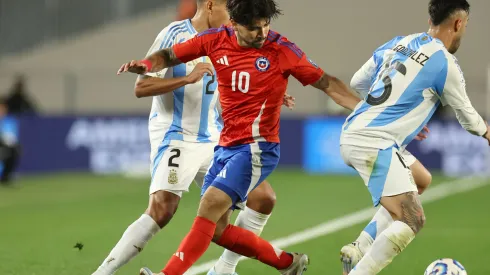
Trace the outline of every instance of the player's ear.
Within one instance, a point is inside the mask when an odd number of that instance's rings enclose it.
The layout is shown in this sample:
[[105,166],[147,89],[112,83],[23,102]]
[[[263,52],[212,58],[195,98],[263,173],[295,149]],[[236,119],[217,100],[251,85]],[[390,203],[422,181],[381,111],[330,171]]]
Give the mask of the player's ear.
[[207,2],[206,0],[205,8],[206,6],[206,10],[208,13],[212,13],[213,5],[214,5],[213,1],[209,0]]
[[230,19],[230,23],[232,27],[236,32],[237,30],[237,22],[232,19]]
[[456,33],[460,31],[462,27],[463,21],[460,19],[456,19],[454,23],[454,32],[456,32]]

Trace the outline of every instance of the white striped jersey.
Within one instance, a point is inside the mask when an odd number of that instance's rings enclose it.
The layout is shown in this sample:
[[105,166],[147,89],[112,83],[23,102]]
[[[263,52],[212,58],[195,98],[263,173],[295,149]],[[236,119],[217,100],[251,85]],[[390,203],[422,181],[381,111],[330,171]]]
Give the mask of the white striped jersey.
[[482,136],[486,131],[486,125],[482,118],[473,107],[467,95],[464,77],[455,57],[449,53],[441,41],[432,37],[426,33],[420,33],[402,37],[396,37],[377,49],[370,60],[355,74],[350,84],[365,99],[359,103],[351,115],[347,118],[342,130],[341,144],[346,144],[384,149],[394,146],[401,148],[405,147],[417,135],[430,119],[440,104],[449,105],[455,110],[458,120],[469,133]]
[[[164,136],[164,140],[180,140],[192,142],[215,142],[219,140],[219,136],[222,129],[222,120],[218,108],[217,101],[219,94],[217,87],[217,82],[215,76],[206,76],[202,80],[196,83],[187,85],[165,94],[153,97],[152,107],[149,118],[149,128],[150,134],[162,131],[165,132]],[[148,52],[149,55],[161,49],[168,48],[174,45],[188,40],[198,34],[189,20],[175,21],[162,30],[158,35],[155,41]],[[210,63],[209,58],[202,57],[195,60],[169,68],[163,70],[157,73],[148,73],[149,76],[165,78],[174,78],[183,77],[191,73],[194,69],[196,64],[200,62]]]

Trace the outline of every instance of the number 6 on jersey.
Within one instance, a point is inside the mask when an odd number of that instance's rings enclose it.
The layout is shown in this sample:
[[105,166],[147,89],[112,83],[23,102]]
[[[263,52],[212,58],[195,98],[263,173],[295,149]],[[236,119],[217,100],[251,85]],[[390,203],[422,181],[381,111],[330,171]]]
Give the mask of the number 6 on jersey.
[[[238,88],[242,93],[246,93],[249,91],[250,81],[250,74],[247,72],[243,72],[243,71],[239,73],[238,78]],[[232,91],[236,91],[236,86],[237,80],[236,82],[237,75],[237,71],[233,71],[232,76]]]

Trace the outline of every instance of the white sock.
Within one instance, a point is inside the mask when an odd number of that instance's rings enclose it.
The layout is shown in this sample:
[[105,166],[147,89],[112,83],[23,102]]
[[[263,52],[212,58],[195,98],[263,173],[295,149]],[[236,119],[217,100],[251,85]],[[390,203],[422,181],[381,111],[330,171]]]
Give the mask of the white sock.
[[361,251],[364,255],[366,254],[376,238],[395,221],[390,214],[384,207],[380,206],[379,210],[376,213],[373,218],[370,222],[364,229],[359,236],[356,241],[359,242],[359,247]]
[[403,251],[415,237],[415,234],[411,228],[406,224],[400,221],[395,221],[387,229],[383,231],[373,243],[372,247],[356,266],[348,275],[373,275],[377,274],[392,261],[394,257]]
[[92,274],[95,275],[109,275],[114,273],[122,266],[127,263],[133,258],[140,253],[146,244],[160,229],[158,225],[149,215],[143,214],[142,216],[128,227],[117,244],[112,250],[109,255],[100,266],[97,271]]
[[[257,235],[260,235],[270,216],[270,215],[261,214],[247,207],[245,210],[241,211],[238,216],[236,220],[235,225],[253,232]],[[239,261],[242,256],[231,251],[225,250],[220,258],[216,264],[214,268],[217,274],[233,274]]]

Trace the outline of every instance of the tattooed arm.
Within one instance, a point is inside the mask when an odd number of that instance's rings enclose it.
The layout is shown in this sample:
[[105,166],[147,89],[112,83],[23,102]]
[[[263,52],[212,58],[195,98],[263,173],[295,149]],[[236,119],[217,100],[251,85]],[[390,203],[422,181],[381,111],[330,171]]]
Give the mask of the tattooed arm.
[[322,77],[316,82],[312,84],[312,86],[325,92],[329,96],[338,104],[352,111],[360,101],[360,99],[352,93],[351,93],[349,88],[342,81],[335,77],[324,73]]
[[158,51],[148,56],[146,59],[137,61],[138,60],[133,60],[130,62],[123,64],[118,71],[117,74],[120,74],[124,72],[129,72],[137,74],[143,74],[151,72],[158,72],[162,70],[182,63],[176,56],[172,48],[167,48]]
[[163,69],[171,67],[182,63],[176,56],[174,50],[171,48],[167,48],[158,51],[152,54],[145,59],[149,60],[152,64],[151,72],[157,72],[162,70]]
[[154,52],[143,60],[137,61],[134,60],[121,66],[117,74],[124,72],[130,72],[140,74],[144,74],[150,72],[158,72],[162,70],[182,63],[186,63],[197,58],[208,55],[213,52],[222,36],[226,33],[222,31],[220,32],[216,32],[205,35],[198,35],[193,38],[182,43],[176,44],[169,48],[162,49]]

